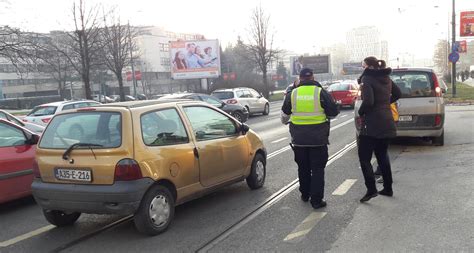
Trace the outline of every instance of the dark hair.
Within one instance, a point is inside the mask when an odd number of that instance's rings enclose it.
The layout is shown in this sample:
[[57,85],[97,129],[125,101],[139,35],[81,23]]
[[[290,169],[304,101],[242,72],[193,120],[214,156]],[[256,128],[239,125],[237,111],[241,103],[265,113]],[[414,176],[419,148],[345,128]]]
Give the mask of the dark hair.
[[212,49],[211,47],[208,47],[204,49],[204,52],[207,54],[209,50],[213,50]]
[[181,52],[182,51],[177,51],[175,55],[174,62],[176,63],[177,69],[186,69],[187,67],[186,61],[179,59],[179,55]]
[[365,64],[366,63],[368,67],[371,67],[375,69],[382,69],[386,68],[386,62],[383,60],[379,60],[375,57],[371,56],[364,59]]

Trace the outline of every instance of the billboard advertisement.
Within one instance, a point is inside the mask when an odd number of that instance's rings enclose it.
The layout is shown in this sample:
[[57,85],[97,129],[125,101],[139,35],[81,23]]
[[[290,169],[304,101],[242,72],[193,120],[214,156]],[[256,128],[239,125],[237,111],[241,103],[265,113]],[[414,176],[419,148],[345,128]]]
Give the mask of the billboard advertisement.
[[456,41],[453,47],[453,52],[464,53],[468,52],[467,51],[467,44],[465,40],[461,41]]
[[217,78],[220,73],[220,53],[218,40],[201,40],[197,41],[182,41],[170,42],[170,51],[171,75],[173,79],[189,79],[212,78]]
[[363,70],[364,70],[362,66],[361,62],[351,62],[349,63],[343,63],[343,67],[342,72],[343,75],[355,75],[362,74]]
[[461,37],[474,36],[474,11],[466,11],[460,13],[460,35]]
[[320,55],[316,56],[298,56],[290,57],[291,67],[291,75],[296,76],[298,76],[302,68],[308,68],[312,69],[314,74],[325,74],[329,73],[330,63],[329,61],[330,55]]

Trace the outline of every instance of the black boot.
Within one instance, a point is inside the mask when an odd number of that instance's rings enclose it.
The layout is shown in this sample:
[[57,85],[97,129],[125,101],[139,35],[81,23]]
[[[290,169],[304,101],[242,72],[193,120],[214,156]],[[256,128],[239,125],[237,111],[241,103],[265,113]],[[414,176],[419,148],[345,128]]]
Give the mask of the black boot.
[[366,202],[370,200],[370,199],[375,197],[379,195],[378,194],[375,190],[375,192],[367,192],[364,196],[364,197],[360,199],[360,202]]
[[377,193],[381,194],[379,195],[382,195],[392,197],[393,195],[393,191],[394,190],[385,188]]

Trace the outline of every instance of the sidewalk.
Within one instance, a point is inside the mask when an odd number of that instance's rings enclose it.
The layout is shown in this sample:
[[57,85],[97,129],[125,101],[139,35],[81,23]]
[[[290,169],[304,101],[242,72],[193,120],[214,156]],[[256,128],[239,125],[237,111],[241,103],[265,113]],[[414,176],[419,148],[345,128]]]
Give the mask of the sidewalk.
[[474,79],[472,78],[470,78],[466,80],[465,79],[464,83],[472,87],[474,87]]

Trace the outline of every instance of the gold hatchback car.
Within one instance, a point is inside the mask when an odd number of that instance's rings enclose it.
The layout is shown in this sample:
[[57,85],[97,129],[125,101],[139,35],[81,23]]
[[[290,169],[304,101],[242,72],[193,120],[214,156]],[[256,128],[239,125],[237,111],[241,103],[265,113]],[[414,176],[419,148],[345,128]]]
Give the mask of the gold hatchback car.
[[151,235],[156,235],[166,230],[173,218],[175,206],[196,198],[222,187],[245,179],[251,190],[263,187],[266,175],[266,151],[261,138],[246,125],[213,106],[201,102],[177,100],[161,101],[128,102],[67,111],[56,115],[48,125],[38,145],[34,169],[36,177],[32,185],[32,192],[37,202],[43,209],[45,218],[51,223],[57,226],[65,226],[73,224],[79,217],[81,213],[134,215],[135,226],[141,232]]

